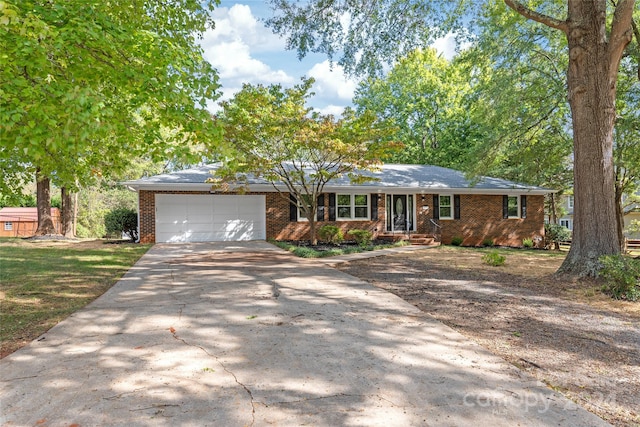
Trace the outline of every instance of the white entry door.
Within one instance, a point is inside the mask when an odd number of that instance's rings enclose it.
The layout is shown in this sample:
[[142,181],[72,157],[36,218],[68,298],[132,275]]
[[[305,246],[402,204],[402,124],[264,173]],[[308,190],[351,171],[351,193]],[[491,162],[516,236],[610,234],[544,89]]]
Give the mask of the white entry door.
[[156,194],[155,198],[156,214],[156,242],[192,242],[225,241],[260,240],[266,239],[265,197],[261,195],[218,195]]

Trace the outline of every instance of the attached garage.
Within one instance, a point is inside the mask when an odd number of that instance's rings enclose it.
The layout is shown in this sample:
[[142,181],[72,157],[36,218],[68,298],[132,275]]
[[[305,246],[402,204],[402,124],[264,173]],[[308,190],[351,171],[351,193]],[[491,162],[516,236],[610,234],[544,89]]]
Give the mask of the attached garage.
[[155,220],[156,242],[192,242],[266,240],[266,228],[265,197],[261,195],[217,195],[155,194],[155,205],[156,211]]

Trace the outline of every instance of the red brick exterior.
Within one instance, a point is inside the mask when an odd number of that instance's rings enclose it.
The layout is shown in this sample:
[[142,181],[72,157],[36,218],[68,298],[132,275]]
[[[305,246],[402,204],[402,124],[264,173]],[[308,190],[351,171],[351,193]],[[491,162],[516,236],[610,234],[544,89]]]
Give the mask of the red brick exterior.
[[442,227],[442,243],[450,244],[453,237],[462,237],[464,246],[480,246],[485,239],[492,239],[496,245],[518,247],[522,246],[523,239],[528,238],[540,241],[544,235],[544,196],[527,195],[527,213],[526,218],[503,218],[501,195],[460,195],[460,220],[439,220]]
[[[502,195],[460,195],[460,219],[446,220],[439,220],[442,242],[448,245],[453,237],[462,237],[464,246],[474,246],[481,245],[485,239],[493,239],[496,245],[520,247],[524,238],[542,238],[544,231],[544,195],[527,195],[527,218],[503,219],[502,206]],[[266,235],[268,239],[285,240],[310,240],[309,225],[306,221],[289,221],[289,200],[281,194],[273,192],[253,192],[248,194],[265,195],[266,209]],[[141,191],[139,193],[140,231],[140,242],[145,243],[155,243],[155,194],[210,194],[206,192],[168,191]],[[326,224],[336,225],[342,229],[346,236],[348,230],[357,228],[372,231],[375,235],[385,233],[386,228],[385,217],[385,194],[380,194],[378,202],[378,221],[316,221],[316,228]],[[415,233],[430,234],[434,228],[431,221],[434,208],[432,194],[416,194],[416,228]],[[326,218],[328,218],[329,204],[328,197],[324,197]]]
[[[289,200],[277,193],[267,193],[266,202],[267,210],[266,214],[267,234],[267,238],[272,238],[276,240],[310,240],[310,229],[308,221],[291,222],[289,219]],[[384,212],[384,202],[381,197],[381,201],[378,204],[378,220],[374,221],[316,221],[316,230],[320,227],[327,224],[338,226],[346,237],[349,230],[354,229],[363,229],[371,231],[375,235],[382,233],[385,229]],[[328,219],[329,204],[328,197],[324,197],[325,219]]]

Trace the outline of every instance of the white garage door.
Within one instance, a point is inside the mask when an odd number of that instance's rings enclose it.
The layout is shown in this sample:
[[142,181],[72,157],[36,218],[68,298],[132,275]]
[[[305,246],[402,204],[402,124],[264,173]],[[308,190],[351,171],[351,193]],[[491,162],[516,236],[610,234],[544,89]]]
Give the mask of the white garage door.
[[156,214],[156,242],[196,242],[219,241],[262,240],[266,238],[265,197],[260,195],[186,195],[156,194],[155,198]]

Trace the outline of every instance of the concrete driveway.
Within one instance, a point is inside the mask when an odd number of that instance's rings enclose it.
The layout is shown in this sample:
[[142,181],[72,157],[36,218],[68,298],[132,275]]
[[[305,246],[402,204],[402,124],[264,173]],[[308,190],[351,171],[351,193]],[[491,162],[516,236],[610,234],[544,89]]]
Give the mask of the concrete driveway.
[[502,425],[506,426],[607,425],[601,419],[585,411],[397,297],[334,269],[319,261],[297,259],[267,243],[156,245],[109,292],[23,349],[0,361],[1,382],[0,397],[2,426],[421,426]]

